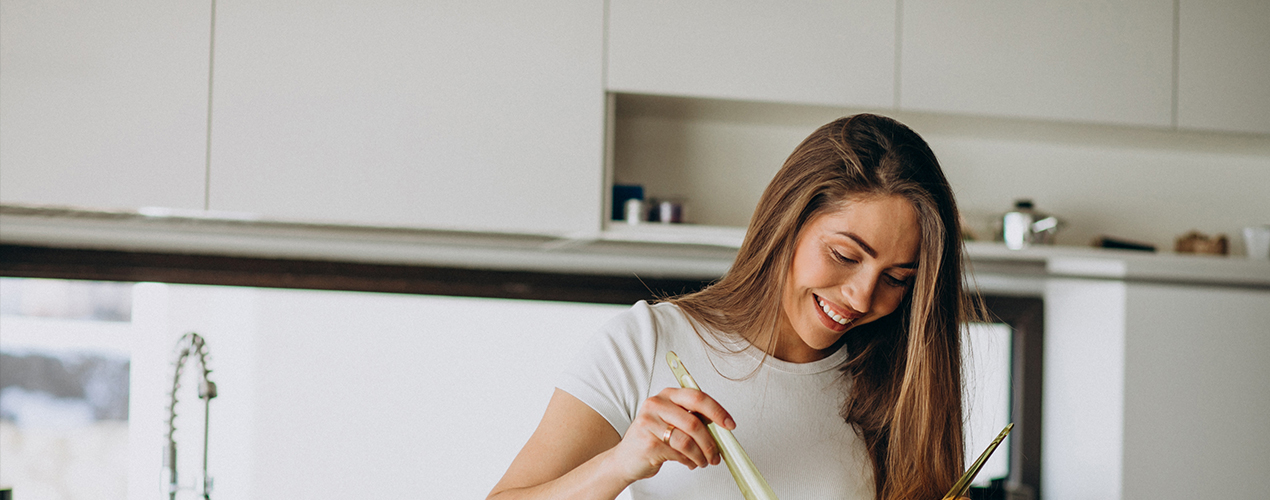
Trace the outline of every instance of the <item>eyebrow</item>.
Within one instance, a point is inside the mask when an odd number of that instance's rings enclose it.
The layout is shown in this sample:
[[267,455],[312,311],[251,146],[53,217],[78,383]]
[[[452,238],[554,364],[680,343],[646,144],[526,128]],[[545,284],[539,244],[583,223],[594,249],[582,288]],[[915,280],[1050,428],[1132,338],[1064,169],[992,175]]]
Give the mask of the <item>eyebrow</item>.
[[[869,244],[856,234],[848,231],[841,231],[836,234],[844,236],[853,240],[872,258],[877,258],[877,252]],[[895,267],[907,269],[917,269],[917,262],[909,262],[898,264]]]

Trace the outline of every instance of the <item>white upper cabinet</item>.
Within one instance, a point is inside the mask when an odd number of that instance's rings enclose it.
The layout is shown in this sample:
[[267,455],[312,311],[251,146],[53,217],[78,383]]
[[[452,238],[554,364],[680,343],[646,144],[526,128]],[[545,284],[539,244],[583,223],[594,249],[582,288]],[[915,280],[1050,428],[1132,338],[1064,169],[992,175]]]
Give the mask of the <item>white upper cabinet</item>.
[[896,4],[894,0],[805,1],[785,2],[732,2],[721,0],[656,1],[612,0],[609,7],[607,85],[609,91],[762,101],[890,108],[894,106]]
[[602,80],[603,2],[585,0],[553,2],[467,1],[396,2],[349,0],[331,2],[219,0],[217,22],[210,194],[211,209],[258,214],[267,218],[372,225],[554,234],[598,231],[601,224],[604,97]]
[[1270,2],[1263,0],[1181,0],[1179,15],[1178,126],[1184,128],[1270,134]]
[[98,209],[130,209],[152,206],[202,210],[205,202],[205,189],[210,19],[209,3],[142,0],[122,2],[0,1],[0,203],[71,206]]
[[1053,1],[971,0],[954,2],[930,0],[906,0],[901,3],[900,109],[1008,117],[1166,127],[1172,127],[1174,0],[1099,0]]

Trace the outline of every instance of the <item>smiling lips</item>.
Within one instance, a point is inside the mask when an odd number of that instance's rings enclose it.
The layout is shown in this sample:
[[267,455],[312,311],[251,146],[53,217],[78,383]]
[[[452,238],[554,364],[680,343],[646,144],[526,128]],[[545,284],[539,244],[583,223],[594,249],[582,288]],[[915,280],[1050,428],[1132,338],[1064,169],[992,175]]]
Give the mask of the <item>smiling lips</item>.
[[841,314],[818,296],[815,297],[817,303],[825,314],[827,316],[840,325],[846,326],[856,319],[862,316],[862,314],[855,313]]

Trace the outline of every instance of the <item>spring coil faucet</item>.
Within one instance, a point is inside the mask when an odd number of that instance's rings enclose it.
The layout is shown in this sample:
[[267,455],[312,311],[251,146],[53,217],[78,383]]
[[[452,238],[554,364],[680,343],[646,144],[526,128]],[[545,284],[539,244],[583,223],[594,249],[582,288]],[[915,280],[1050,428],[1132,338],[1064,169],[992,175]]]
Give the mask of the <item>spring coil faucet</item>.
[[210,500],[210,492],[212,488],[212,481],[207,472],[208,444],[208,427],[210,411],[210,400],[218,395],[216,385],[207,378],[211,371],[207,367],[207,347],[203,338],[196,333],[191,332],[182,336],[177,342],[177,356],[170,401],[168,421],[167,445],[164,450],[164,467],[168,480],[168,491],[170,500],[175,500],[177,492],[180,488],[177,470],[177,448],[175,436],[176,428],[175,422],[177,414],[176,409],[178,400],[177,396],[185,363],[195,353],[199,367],[199,375],[198,398],[204,401],[204,412],[202,473],[195,487],[204,500]]

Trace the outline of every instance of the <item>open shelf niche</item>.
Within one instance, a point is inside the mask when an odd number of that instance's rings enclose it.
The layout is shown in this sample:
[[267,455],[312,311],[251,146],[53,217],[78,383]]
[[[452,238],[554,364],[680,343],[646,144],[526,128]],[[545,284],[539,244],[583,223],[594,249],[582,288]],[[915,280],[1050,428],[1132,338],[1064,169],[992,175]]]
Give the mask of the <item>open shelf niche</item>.
[[647,223],[634,225],[611,219],[611,203],[606,203],[605,239],[738,247],[762,191],[793,149],[816,127],[852,112],[841,108],[630,94],[609,94],[608,113],[609,136],[606,153],[606,186],[617,184],[642,185],[646,199],[672,199],[684,203],[684,224]]
[[[1021,198],[1033,199],[1039,211],[1057,216],[1066,223],[1057,236],[1057,245],[1084,247],[1101,234],[1172,248],[1174,237],[1191,229],[1238,236],[1241,226],[1264,223],[1252,214],[1266,213],[1268,199],[1256,190],[1270,175],[1264,168],[1270,147],[1264,136],[970,115],[955,115],[891,109],[854,109],[830,106],[726,100],[700,97],[612,93],[608,95],[604,239],[717,245],[719,233],[739,241],[763,190],[792,150],[816,128],[840,117],[867,111],[893,117],[920,133],[936,153],[956,196],[966,226],[982,241],[991,241],[995,222]],[[616,227],[626,223],[609,218],[613,184],[642,184],[647,198],[670,198],[683,201],[686,224]],[[1160,200],[1209,199],[1203,210]]]

